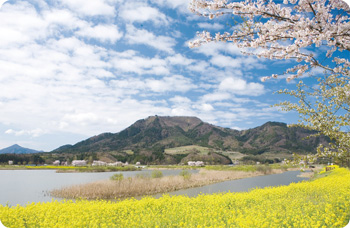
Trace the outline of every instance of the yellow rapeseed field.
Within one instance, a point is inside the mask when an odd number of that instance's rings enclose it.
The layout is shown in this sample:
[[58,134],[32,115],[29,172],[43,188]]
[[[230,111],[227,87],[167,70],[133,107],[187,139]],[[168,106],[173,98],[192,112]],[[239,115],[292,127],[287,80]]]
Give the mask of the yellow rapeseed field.
[[343,168],[338,168],[332,171],[327,172],[328,176],[311,181],[294,184],[288,186],[274,187],[262,189],[256,189],[247,193],[232,193],[203,195],[193,198],[182,196],[170,196],[166,195],[159,199],[148,197],[141,200],[130,199],[116,202],[104,201],[88,201],[84,200],[76,202],[68,201],[63,202],[33,203],[25,206],[9,207],[0,205],[0,220],[5,226],[12,227],[116,227],[250,227],[343,227],[348,224],[350,217],[350,171]]

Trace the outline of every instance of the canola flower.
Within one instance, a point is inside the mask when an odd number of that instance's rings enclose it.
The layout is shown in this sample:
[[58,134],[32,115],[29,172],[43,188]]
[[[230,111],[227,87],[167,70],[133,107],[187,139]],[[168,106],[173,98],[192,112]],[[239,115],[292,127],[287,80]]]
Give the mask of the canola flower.
[[24,206],[9,207],[0,205],[0,220],[6,227],[248,227],[345,227],[350,221],[350,171],[343,168],[337,168],[326,173],[327,176],[308,182],[295,183],[288,186],[273,187],[253,190],[245,193],[229,193],[206,195],[191,198],[184,196],[173,196],[165,195],[159,199],[147,197],[140,200],[130,199],[115,202],[107,201],[91,201],[83,200],[75,202],[69,201],[42,203],[34,203]]

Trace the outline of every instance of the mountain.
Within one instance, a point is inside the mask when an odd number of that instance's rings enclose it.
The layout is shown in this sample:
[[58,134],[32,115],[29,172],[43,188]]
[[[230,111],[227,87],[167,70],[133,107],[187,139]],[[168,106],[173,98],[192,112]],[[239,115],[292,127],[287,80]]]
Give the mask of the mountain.
[[24,154],[39,153],[43,151],[37,151],[35,150],[22,147],[16,144],[15,144],[11,146],[0,150],[0,154]]
[[[172,148],[190,145],[195,145],[212,149],[213,152],[218,151],[235,151],[250,155],[258,155],[266,153],[283,153],[292,154],[293,152],[304,153],[315,153],[317,147],[320,143],[325,144],[329,141],[324,137],[313,137],[303,140],[306,136],[316,133],[300,127],[288,128],[285,123],[273,122],[268,122],[261,126],[246,130],[240,131],[221,127],[206,123],[195,117],[170,117],[152,116],[145,119],[139,120],[124,130],[118,133],[105,133],[89,138],[74,145],[67,145],[54,150],[55,153],[88,153],[105,152],[112,153],[115,158],[122,160],[132,157],[134,159],[142,159],[149,162],[156,161],[163,161],[167,160],[171,163],[185,158],[185,154],[178,154],[170,155],[164,153],[167,148]],[[220,159],[208,153],[211,157],[206,159]],[[192,152],[191,158],[195,159]],[[194,151],[199,156],[198,151]]]

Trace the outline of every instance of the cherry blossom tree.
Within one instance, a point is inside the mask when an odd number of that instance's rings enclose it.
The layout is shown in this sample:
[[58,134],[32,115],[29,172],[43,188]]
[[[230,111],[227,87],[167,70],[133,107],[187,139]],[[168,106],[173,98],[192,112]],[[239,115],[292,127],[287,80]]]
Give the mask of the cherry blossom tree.
[[[190,4],[190,10],[198,15],[212,19],[226,15],[232,15],[242,22],[238,25],[234,26],[230,32],[212,34],[206,31],[197,33],[198,39],[189,43],[190,48],[197,47],[210,42],[231,42],[241,48],[243,53],[274,60],[295,60],[296,64],[282,72],[277,72],[273,75],[261,78],[262,81],[284,75],[288,82],[299,78],[312,75],[313,69],[323,70],[322,76],[316,75],[318,81],[316,85],[309,86],[300,81],[296,90],[282,90],[277,92],[290,95],[298,99],[298,103],[285,102],[275,105],[286,111],[294,110],[299,113],[300,119],[297,125],[318,131],[322,134],[327,136],[333,141],[326,147],[319,146],[317,157],[329,156],[341,163],[350,163],[349,153],[350,149],[349,117],[350,89],[350,64],[349,60],[350,44],[350,6],[341,0],[284,0],[278,3],[271,0],[253,0],[237,1],[215,0],[211,1],[201,0],[192,0]],[[307,159],[315,159],[315,156]]]

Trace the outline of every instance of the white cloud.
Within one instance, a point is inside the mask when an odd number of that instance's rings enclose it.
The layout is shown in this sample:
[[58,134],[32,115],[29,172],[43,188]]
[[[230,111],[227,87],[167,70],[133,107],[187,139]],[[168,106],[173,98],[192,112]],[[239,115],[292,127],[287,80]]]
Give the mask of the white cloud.
[[132,53],[128,52],[130,53],[124,53],[121,55],[118,54],[114,56],[113,57],[110,61],[110,62],[114,67],[122,72],[127,72],[139,74],[149,74],[162,75],[166,75],[170,73],[169,69],[167,68],[167,64],[165,60],[156,57],[154,58],[149,58],[140,56],[135,53],[136,52]]
[[230,42],[210,42],[210,43],[203,45],[197,48],[193,49],[196,52],[201,53],[207,56],[213,56],[217,55],[221,53],[222,54],[238,56],[242,56],[241,49],[240,49],[234,44]]
[[212,30],[220,30],[224,28],[224,25],[217,23],[198,23],[198,27],[203,29]]
[[151,7],[143,3],[131,2],[133,3],[128,3],[125,5],[120,9],[121,11],[119,15],[122,18],[126,21],[133,23],[134,22],[142,22],[151,21],[156,25],[167,25],[169,24],[169,20],[168,20],[166,15],[162,13],[156,8]]
[[[232,121],[248,119],[250,114],[245,112],[253,110],[259,118],[266,118],[272,111],[263,106],[252,109],[240,109],[244,105],[256,105],[253,100],[245,97],[264,93],[264,87],[258,83],[251,83],[234,77],[243,77],[242,71],[258,65],[253,58],[243,58],[238,48],[231,44],[212,43],[197,49],[189,49],[176,43],[183,44],[190,37],[191,24],[186,22],[173,23],[184,19],[182,10],[187,8],[188,0],[144,1],[131,2],[119,0],[95,0],[91,1],[75,0],[50,1],[36,0],[34,1],[9,1],[0,10],[0,104],[1,111],[0,126],[4,137],[17,140],[34,142],[29,145],[41,145],[47,150],[68,143],[74,143],[90,136],[104,132],[117,132],[127,127],[139,119],[152,115],[182,115],[197,116],[213,123],[235,125]],[[144,29],[137,29],[134,25],[144,23]],[[128,8],[127,4],[138,6],[133,8]],[[214,24],[213,29],[221,26]]]
[[187,104],[187,105],[191,103],[191,100],[190,99],[186,97],[180,96],[178,96],[178,95],[174,97],[169,99],[169,100],[175,104],[178,104],[183,105]]
[[164,77],[164,78],[160,80],[154,79],[147,79],[146,82],[147,87],[152,91],[157,92],[175,91],[182,92],[186,92],[192,89],[195,89],[196,87],[192,82],[191,80],[180,75],[175,75],[168,77]]
[[161,6],[166,6],[174,9],[175,8],[180,8],[181,11],[187,10],[189,3],[189,1],[187,0],[150,0],[153,2]]
[[15,5],[7,4],[5,8],[5,6],[1,8],[0,21],[0,34],[2,34],[0,37],[0,42],[3,47],[16,44],[21,44],[25,42],[31,42],[35,40],[41,39],[46,37],[46,29],[47,24],[40,16],[36,11],[35,7],[26,2],[20,2]]
[[195,60],[187,58],[180,54],[175,54],[175,55],[167,57],[167,60],[171,63],[169,64],[176,65],[189,65],[195,62]]
[[64,115],[62,119],[62,123],[72,123],[77,124],[83,126],[85,126],[98,123],[100,121],[98,116],[95,113],[89,112],[85,113],[72,113]]
[[241,59],[235,59],[231,57],[222,55],[216,55],[212,57],[210,61],[211,63],[219,67],[226,67],[237,68],[241,67],[242,61],[241,63]]
[[205,103],[201,104],[198,104],[194,105],[194,109],[195,108],[203,112],[209,112],[214,110],[214,108],[211,104]]
[[99,40],[103,42],[107,42],[114,43],[122,37],[123,33],[119,30],[117,26],[113,25],[96,25],[98,26],[90,27],[86,27],[75,33],[78,35],[84,37],[91,38]]
[[234,78],[230,77],[225,79],[220,83],[219,88],[220,91],[225,91],[230,92],[234,94],[240,95],[257,96],[258,96],[264,93],[264,87],[262,84],[258,83],[248,83],[244,80],[239,78]]
[[232,95],[230,93],[226,92],[215,92],[213,93],[204,94],[206,95],[202,96],[202,100],[205,102],[210,102],[219,101],[228,100],[232,98]]
[[18,130],[18,131],[11,129],[6,130],[5,133],[6,134],[12,134],[16,136],[23,136],[38,137],[46,133],[43,129],[37,128],[36,129],[30,130]]
[[116,13],[114,7],[108,4],[103,0],[95,0],[91,1],[81,0],[73,0],[75,1],[69,0],[61,0],[62,3],[67,6],[72,10],[78,13],[79,14],[86,16],[112,16]]
[[169,53],[174,53],[173,47],[175,46],[176,42],[173,38],[166,36],[161,36],[163,35],[158,36],[153,33],[148,31],[144,29],[138,29],[131,25],[127,25],[127,33],[125,37],[125,39],[128,43],[133,44],[141,44],[146,45],[159,50]]

